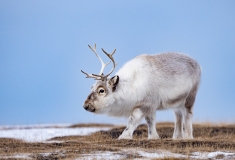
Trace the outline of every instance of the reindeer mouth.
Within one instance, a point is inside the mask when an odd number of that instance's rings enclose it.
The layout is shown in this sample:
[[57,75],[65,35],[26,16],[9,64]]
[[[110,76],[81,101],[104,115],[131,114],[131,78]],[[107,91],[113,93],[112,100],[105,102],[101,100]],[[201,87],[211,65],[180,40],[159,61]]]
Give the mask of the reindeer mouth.
[[89,104],[87,105],[85,105],[83,106],[85,110],[89,111],[90,112],[95,112],[95,107],[93,105]]

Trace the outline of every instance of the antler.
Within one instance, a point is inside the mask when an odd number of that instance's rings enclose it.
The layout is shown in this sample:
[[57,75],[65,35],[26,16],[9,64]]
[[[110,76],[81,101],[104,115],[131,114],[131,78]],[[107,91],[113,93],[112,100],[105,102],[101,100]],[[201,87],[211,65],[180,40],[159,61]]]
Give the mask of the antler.
[[102,51],[110,58],[113,63],[113,67],[111,71],[106,75],[101,75],[91,74],[98,77],[99,77],[103,80],[107,79],[107,78],[114,70],[116,66],[115,60],[114,60],[113,56],[116,51],[116,48],[112,53],[112,54],[107,53],[102,47]]
[[96,52],[96,43],[94,46],[94,50],[89,44],[88,46],[96,55],[99,59],[102,65],[99,75],[102,75],[105,68],[110,62],[106,64],[105,64],[101,58]]
[[[112,73],[116,66],[115,62],[113,57],[112,57],[116,50],[116,49],[114,50],[112,54],[108,54],[103,48],[102,50],[111,60],[109,63],[105,64],[101,58],[96,52],[96,45],[95,43],[94,48],[93,48],[89,45],[88,45],[90,49],[94,52],[99,59],[102,65],[101,69],[99,74],[89,74],[81,70],[81,72],[85,74],[86,76],[86,78],[94,78],[96,80],[102,80],[102,81],[106,80],[108,76]],[[113,63],[113,69],[106,75],[103,74],[103,72],[105,68],[112,60]]]
[[97,78],[100,78],[91,74],[89,74],[85,72],[82,70],[80,71],[86,75],[86,78],[94,78],[96,80],[100,80]]

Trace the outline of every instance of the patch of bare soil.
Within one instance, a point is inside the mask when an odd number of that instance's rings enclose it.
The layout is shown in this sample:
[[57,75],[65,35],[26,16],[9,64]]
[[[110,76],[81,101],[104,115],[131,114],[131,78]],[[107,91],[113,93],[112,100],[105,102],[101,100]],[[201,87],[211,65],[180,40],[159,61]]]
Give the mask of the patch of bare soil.
[[85,124],[77,124],[69,126],[69,128],[77,128],[92,127],[96,127],[100,128],[103,127],[101,128],[112,127],[116,127],[114,125],[110,124],[106,124],[92,123],[89,123]]
[[[157,140],[147,140],[147,125],[140,125],[134,133],[133,140],[119,140],[117,139],[124,129],[124,127],[117,127],[107,131],[102,131],[86,136],[78,136],[56,137],[44,143],[32,143],[24,142],[19,140],[3,138],[0,139],[0,156],[5,157],[20,154],[28,154],[30,158],[42,160],[47,159],[65,159],[84,158],[87,154],[107,152],[117,153],[121,153],[124,159],[144,158],[136,152],[125,152],[129,150],[146,150],[151,151],[162,150],[166,150],[173,153],[177,153],[190,156],[194,152],[210,152],[214,151],[235,152],[235,125],[230,125],[194,124],[194,140],[172,140],[173,131],[174,127],[173,123],[159,123],[157,126],[157,130],[161,138]],[[167,159],[178,159],[176,158],[164,158]]]

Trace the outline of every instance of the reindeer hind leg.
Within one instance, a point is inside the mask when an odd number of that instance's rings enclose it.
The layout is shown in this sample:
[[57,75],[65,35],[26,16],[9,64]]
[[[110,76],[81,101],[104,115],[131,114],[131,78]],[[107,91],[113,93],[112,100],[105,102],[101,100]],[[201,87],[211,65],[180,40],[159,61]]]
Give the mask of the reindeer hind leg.
[[192,123],[193,111],[193,107],[195,100],[197,91],[197,87],[194,87],[191,91],[186,99],[185,104],[184,121],[184,138],[187,139],[193,139],[193,130]]

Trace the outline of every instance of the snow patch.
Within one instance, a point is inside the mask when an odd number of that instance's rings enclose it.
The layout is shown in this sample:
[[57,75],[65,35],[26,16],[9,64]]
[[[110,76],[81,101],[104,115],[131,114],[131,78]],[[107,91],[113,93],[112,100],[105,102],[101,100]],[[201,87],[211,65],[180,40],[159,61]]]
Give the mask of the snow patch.
[[231,158],[235,159],[235,153],[230,153],[218,151],[214,152],[193,152],[191,156],[190,156],[191,158],[204,159],[231,159]]
[[10,125],[0,126],[0,130],[4,130],[19,129],[30,129],[35,128],[33,129],[38,128],[66,128],[72,125],[72,124],[67,123],[67,124],[65,123],[63,124],[43,124],[27,125]]
[[29,154],[14,154],[16,155],[5,156],[1,156],[0,154],[0,159],[33,159],[29,157],[31,155]]
[[103,152],[96,152],[92,154],[82,154],[81,157],[74,159],[77,160],[95,160],[93,159],[97,160],[110,159],[114,160],[117,159],[125,159],[126,157],[126,156],[118,154],[114,152],[111,152],[105,151]]
[[84,128],[40,128],[22,129],[13,129],[1,130],[0,133],[0,138],[11,138],[20,139],[29,142],[42,142],[55,137],[67,136],[86,135],[102,130],[108,130],[111,128],[93,128],[88,127]]
[[178,158],[186,158],[187,156],[180,154],[173,153],[168,151],[158,150],[157,151],[151,152],[141,151],[137,151],[138,154],[143,157],[148,158],[167,158],[171,157]]
[[[89,154],[81,154],[81,156],[76,158],[75,160],[91,160],[95,159],[99,160],[106,159],[110,159],[114,160],[119,159],[124,159],[128,157],[126,156],[131,154],[135,156],[141,156],[138,158],[134,158],[133,156],[133,159],[152,159],[156,158],[158,159],[174,157],[175,158],[181,158],[200,159],[209,159],[213,160],[220,159],[235,159],[235,153],[230,153],[218,151],[216,152],[193,152],[190,156],[174,153],[168,151],[162,150],[151,150],[153,151],[140,150],[139,147],[137,151],[137,149],[127,149],[117,152],[108,152],[110,151],[97,152]],[[16,155],[4,156],[0,156],[0,159],[32,159],[31,156],[33,155],[29,154],[14,154]],[[40,153],[40,155],[45,156],[45,157],[50,155],[54,153]],[[62,151],[59,151],[55,153],[58,153]],[[61,153],[61,156],[63,156],[63,153]]]
[[174,157],[175,158],[180,158],[201,159],[209,159],[213,160],[220,159],[235,159],[235,153],[228,153],[219,151],[215,152],[194,152],[190,155],[186,155],[174,153],[164,150],[153,150],[149,151],[138,148],[139,149],[123,149],[122,151],[114,152],[110,152],[106,151],[102,152],[97,152],[89,154],[82,154],[81,157],[80,157],[75,160],[83,159],[85,160],[86,159],[90,160],[95,159],[114,159],[112,160],[119,159],[123,159],[127,158],[127,155],[133,155],[133,160],[135,156],[139,158],[135,158],[138,159],[156,159],[154,158],[161,159]]

